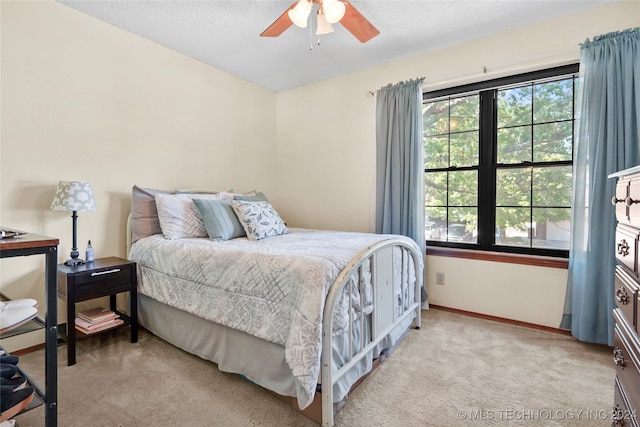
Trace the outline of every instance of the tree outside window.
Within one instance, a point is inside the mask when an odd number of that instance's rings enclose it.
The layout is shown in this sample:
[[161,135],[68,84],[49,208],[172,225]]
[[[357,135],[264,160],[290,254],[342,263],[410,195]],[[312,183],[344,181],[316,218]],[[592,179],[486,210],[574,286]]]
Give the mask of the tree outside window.
[[577,66],[569,66],[485,83],[478,89],[469,86],[445,91],[444,97],[439,93],[426,94],[423,102],[425,173],[425,235],[428,245],[461,246],[476,249],[563,256],[568,256],[571,208],[572,166],[575,120],[575,88],[577,80]]

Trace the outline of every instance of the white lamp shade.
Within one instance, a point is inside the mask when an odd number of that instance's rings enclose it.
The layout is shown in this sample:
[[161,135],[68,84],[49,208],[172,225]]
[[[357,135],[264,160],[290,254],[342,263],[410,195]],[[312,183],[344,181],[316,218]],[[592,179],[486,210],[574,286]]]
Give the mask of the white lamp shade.
[[326,20],[325,15],[324,13],[318,13],[317,18],[317,26],[316,35],[318,35],[327,34],[335,31],[331,24]]
[[288,11],[288,15],[292,22],[297,26],[301,28],[306,28],[308,19],[310,13],[312,8],[312,3],[308,0],[299,0],[295,7]]
[[50,208],[52,210],[83,211],[94,211],[96,210],[93,192],[91,184],[87,182],[69,181],[59,181],[58,187]]
[[346,11],[346,5],[342,1],[336,0],[323,0],[323,6],[325,13],[325,17],[327,22],[331,24],[339,22],[344,16]]

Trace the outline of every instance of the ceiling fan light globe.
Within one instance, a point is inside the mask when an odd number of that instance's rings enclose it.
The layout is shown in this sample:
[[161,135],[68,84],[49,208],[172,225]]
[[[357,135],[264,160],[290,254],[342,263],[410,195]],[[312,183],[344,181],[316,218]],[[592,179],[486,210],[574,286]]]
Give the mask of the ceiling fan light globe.
[[312,3],[308,0],[299,0],[295,7],[288,11],[288,15],[292,22],[297,26],[301,28],[306,28],[308,19],[310,13],[312,8]]
[[331,24],[327,21],[324,13],[318,13],[317,18],[317,26],[316,35],[319,35],[331,33],[335,31]]
[[323,0],[323,6],[325,13],[325,17],[327,22],[331,24],[339,22],[344,16],[346,11],[346,5],[342,1],[336,0]]

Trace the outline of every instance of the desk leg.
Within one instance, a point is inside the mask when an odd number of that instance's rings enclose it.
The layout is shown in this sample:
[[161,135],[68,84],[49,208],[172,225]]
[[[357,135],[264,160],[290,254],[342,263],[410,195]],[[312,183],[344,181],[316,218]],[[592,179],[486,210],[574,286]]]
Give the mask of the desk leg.
[[75,278],[72,276],[68,276],[67,279],[67,352],[67,365],[72,367],[76,362],[76,341],[75,318],[75,303],[76,299],[75,294]]
[[57,247],[50,247],[46,255],[46,261],[45,272],[46,276],[45,293],[46,306],[45,323],[45,391],[45,425],[48,427],[55,427],[57,424],[57,343],[58,339],[57,322],[57,296],[58,292],[57,269],[57,260],[58,256]]

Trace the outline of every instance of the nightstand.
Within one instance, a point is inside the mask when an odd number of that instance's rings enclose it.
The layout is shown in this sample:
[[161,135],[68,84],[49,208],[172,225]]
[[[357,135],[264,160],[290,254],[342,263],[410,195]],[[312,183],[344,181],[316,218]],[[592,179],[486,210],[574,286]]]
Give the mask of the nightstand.
[[[117,312],[124,321],[124,325],[120,325],[113,328],[130,325],[131,343],[137,342],[138,338],[137,307],[137,284],[136,263],[125,259],[114,257],[96,259],[83,265],[68,266],[64,264],[58,264],[58,297],[65,300],[67,304],[67,362],[68,366],[76,364],[76,335],[85,335],[75,329],[75,304],[79,302],[106,296],[110,296],[110,309]],[[129,291],[130,311],[130,316],[116,309],[116,294]]]

